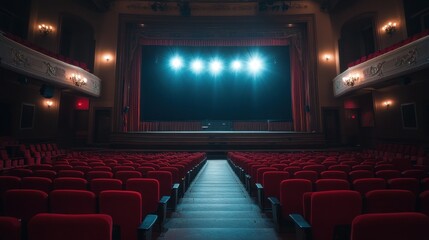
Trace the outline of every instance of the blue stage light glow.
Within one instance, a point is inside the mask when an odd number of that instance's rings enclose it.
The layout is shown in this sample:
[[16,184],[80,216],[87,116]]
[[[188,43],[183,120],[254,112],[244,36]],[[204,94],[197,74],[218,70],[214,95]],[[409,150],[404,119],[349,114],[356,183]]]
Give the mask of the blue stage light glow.
[[221,61],[217,59],[215,59],[211,61],[209,66],[210,68],[211,73],[214,75],[218,75],[223,69],[223,65]]
[[203,61],[199,59],[196,59],[191,62],[191,70],[196,74],[198,74],[202,72],[204,65]]
[[184,64],[182,58],[178,56],[173,57],[170,61],[170,65],[173,69],[177,71],[178,70],[182,68]]
[[234,60],[231,64],[231,69],[236,72],[240,71],[242,68],[242,64],[240,60]]
[[254,56],[250,58],[248,62],[248,66],[247,66],[250,73],[253,73],[251,74],[256,75],[260,73],[263,69],[263,63],[261,59],[257,56]]

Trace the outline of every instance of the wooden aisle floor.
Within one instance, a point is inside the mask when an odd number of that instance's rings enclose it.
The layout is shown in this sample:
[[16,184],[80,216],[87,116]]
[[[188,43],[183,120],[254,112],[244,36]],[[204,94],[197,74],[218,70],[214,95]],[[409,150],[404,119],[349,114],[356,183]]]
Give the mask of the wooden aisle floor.
[[157,239],[164,240],[200,240],[205,239],[209,240],[220,239],[238,240],[293,239],[285,236],[281,236],[277,234],[273,226],[272,220],[262,213],[254,200],[249,195],[238,178],[228,164],[226,160],[208,160],[206,164],[197,176],[179,203],[175,212],[172,213],[170,219],[165,223],[166,230],[159,235]]

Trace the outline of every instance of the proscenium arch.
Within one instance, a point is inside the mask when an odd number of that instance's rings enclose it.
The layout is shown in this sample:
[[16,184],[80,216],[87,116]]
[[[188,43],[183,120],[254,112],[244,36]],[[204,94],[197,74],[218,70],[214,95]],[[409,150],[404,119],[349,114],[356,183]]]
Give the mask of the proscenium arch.
[[[174,16],[163,16],[163,17],[122,14],[119,18],[119,34],[118,38],[115,104],[114,121],[114,131],[118,132],[131,131],[137,131],[135,120],[129,119],[124,120],[124,108],[128,109],[127,114],[134,114],[131,104],[137,104],[135,100],[130,102],[129,95],[132,86],[129,77],[131,73],[130,67],[135,57],[135,53],[139,46],[141,37],[157,37],[163,39],[213,39],[250,37],[291,37],[295,34],[300,34],[302,41],[300,42],[302,53],[306,59],[303,63],[304,74],[307,80],[304,91],[307,98],[305,102],[305,110],[309,125],[307,131],[320,132],[319,101],[317,87],[317,80],[315,28],[315,17],[311,14],[282,16],[222,17],[196,17],[186,18]],[[236,32],[234,36],[230,34]]]

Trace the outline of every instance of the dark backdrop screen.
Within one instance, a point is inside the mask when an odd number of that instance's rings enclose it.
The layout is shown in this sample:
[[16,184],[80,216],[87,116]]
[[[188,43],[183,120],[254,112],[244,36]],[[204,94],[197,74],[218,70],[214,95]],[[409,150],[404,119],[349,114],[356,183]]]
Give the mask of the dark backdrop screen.
[[[289,47],[285,46],[255,47],[182,47],[160,46],[143,46],[142,53],[141,78],[141,121],[182,121],[205,120],[276,120],[291,121],[291,102],[290,69]],[[189,62],[196,57],[204,61],[215,57],[224,61],[224,71],[215,77],[206,70],[198,75],[189,70]],[[229,64],[232,60],[239,58],[245,60],[256,53],[263,61],[264,68],[259,75],[250,74],[246,68],[239,72],[230,71]],[[185,65],[182,70],[174,71],[170,66],[170,59],[176,55],[182,56]]]

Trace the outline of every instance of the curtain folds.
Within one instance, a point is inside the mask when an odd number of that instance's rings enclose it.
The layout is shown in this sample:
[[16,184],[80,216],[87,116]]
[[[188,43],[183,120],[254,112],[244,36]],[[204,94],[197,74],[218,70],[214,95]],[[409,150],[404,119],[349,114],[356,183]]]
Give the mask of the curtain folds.
[[290,65],[291,63],[291,89],[292,107],[292,111],[293,127],[294,131],[303,132],[310,132],[310,115],[309,110],[310,106],[308,105],[309,101],[309,81],[308,77],[306,73],[306,64],[307,58],[304,56],[302,46],[302,40],[300,34],[291,38],[290,58],[291,58]]

